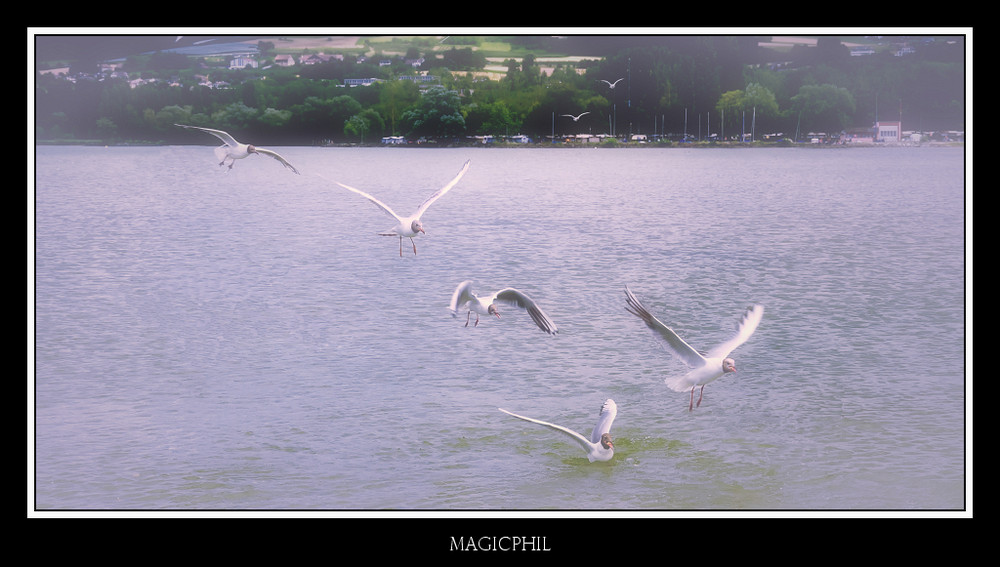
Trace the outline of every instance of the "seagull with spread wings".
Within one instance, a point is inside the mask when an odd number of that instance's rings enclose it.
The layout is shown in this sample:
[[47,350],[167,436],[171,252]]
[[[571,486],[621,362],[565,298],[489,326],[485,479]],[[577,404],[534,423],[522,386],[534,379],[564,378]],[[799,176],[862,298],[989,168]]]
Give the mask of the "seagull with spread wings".
[[478,326],[480,315],[494,316],[501,319],[497,303],[502,303],[518,307],[527,311],[537,326],[546,333],[553,334],[559,333],[554,323],[541,309],[530,296],[514,288],[508,287],[486,296],[479,296],[472,291],[472,280],[467,280],[459,284],[453,293],[450,306],[453,317],[457,317],[460,309],[468,309],[467,320],[465,326],[468,326],[473,311],[478,315],[474,326]]
[[729,357],[730,353],[745,342],[754,333],[762,318],[764,310],[763,306],[755,304],[748,308],[737,324],[736,331],[730,338],[703,354],[691,347],[670,328],[651,315],[626,285],[626,310],[643,320],[647,326],[665,341],[668,348],[683,362],[693,369],[686,374],[666,378],[665,382],[672,390],[680,392],[691,388],[691,398],[689,412],[694,406],[693,394],[696,387],[701,386],[698,405],[702,402],[704,386],[726,374],[736,371],[734,360]]
[[222,141],[223,145],[215,148],[214,153],[220,161],[219,165],[223,167],[229,159],[228,169],[231,170],[237,159],[243,159],[251,155],[266,155],[279,161],[287,168],[291,169],[294,173],[299,174],[298,170],[276,152],[249,144],[240,143],[235,138],[225,131],[203,127],[175,124],[179,127],[200,130],[215,136]]
[[593,429],[589,439],[581,434],[565,427],[544,421],[527,417],[513,413],[502,408],[497,408],[502,412],[517,418],[545,426],[554,429],[570,436],[587,452],[587,457],[590,462],[601,461],[608,461],[614,456],[614,445],[610,430],[617,413],[617,407],[613,399],[607,399],[603,404],[600,412],[598,421]]
[[396,226],[386,231],[378,234],[384,236],[398,236],[400,244],[399,252],[402,257],[402,237],[410,238],[414,254],[418,254],[413,238],[419,234],[426,234],[420,219],[429,206],[454,187],[469,169],[472,160],[467,160],[457,175],[447,184],[435,192],[422,203],[412,215],[404,217],[397,214],[387,205],[375,197],[363,191],[338,182],[340,186],[364,197],[376,205],[387,214],[396,220]]

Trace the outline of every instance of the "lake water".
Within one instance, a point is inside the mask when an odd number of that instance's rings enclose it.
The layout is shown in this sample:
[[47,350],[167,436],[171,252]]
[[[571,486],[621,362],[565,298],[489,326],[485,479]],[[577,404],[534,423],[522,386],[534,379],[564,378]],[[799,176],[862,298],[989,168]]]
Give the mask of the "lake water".
[[[29,370],[32,509],[37,511],[122,510],[255,510],[480,512],[529,511],[961,511],[967,509],[969,369],[966,360],[965,154],[962,148],[558,149],[276,148],[303,173],[298,177],[266,157],[243,159],[229,172],[217,166],[210,145],[183,147],[37,147],[34,193],[33,356]],[[688,394],[669,391],[662,378],[685,370],[636,317],[625,312],[624,285],[693,345],[706,348],[725,338],[750,301],[766,305],[763,323],[734,355],[739,371],[707,386],[701,407],[688,411]],[[542,332],[517,308],[468,329],[446,309],[454,287],[469,278],[482,293],[512,285],[532,295],[561,329],[554,337]],[[468,158],[472,168],[456,187],[428,210],[415,256],[408,242],[375,234],[393,225],[376,207],[328,179],[369,191],[406,214],[452,177]],[[502,414],[499,407],[589,433],[607,397],[618,402],[613,461],[592,464],[567,436]]]

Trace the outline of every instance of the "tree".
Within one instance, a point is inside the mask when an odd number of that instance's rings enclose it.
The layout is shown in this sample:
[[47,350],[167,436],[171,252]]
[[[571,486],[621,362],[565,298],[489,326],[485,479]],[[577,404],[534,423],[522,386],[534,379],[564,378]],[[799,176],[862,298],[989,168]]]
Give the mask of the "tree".
[[829,84],[823,85],[805,85],[800,88],[798,93],[791,98],[793,109],[800,115],[804,122],[803,126],[808,130],[840,130],[848,126],[855,110],[855,101],[847,89]]
[[377,136],[381,136],[384,131],[385,124],[383,119],[378,113],[371,109],[366,109],[361,112],[351,117],[345,122],[344,129],[345,136],[356,137],[364,144],[367,133],[374,132]]
[[507,104],[503,101],[475,104],[469,107],[465,118],[467,127],[472,131],[480,134],[503,135],[519,132],[520,127]]
[[716,111],[720,114],[720,118],[723,122],[723,128],[728,132],[732,132],[731,127],[740,125],[744,108],[744,92],[739,90],[734,90],[723,93],[715,107]]
[[247,106],[241,102],[237,102],[228,105],[217,111],[212,113],[212,120],[216,128],[229,131],[235,131],[244,130],[255,121],[258,113],[256,109]]
[[457,92],[448,90],[441,86],[435,86],[427,90],[412,109],[405,111],[401,118],[410,136],[449,137],[462,135],[465,131],[465,120],[460,111],[461,102]]
[[96,125],[98,134],[103,141],[113,141],[117,135],[117,126],[109,118],[102,117],[97,120],[97,125]]
[[294,120],[294,125],[297,130],[316,139],[334,139],[344,132],[344,125],[347,120],[362,111],[362,105],[349,95],[343,95],[327,99],[311,96],[306,98],[303,104],[291,107]]
[[413,81],[391,81],[377,84],[379,101],[377,107],[380,117],[388,121],[389,131],[394,135],[397,131],[396,124],[403,112],[417,102],[420,97],[419,88]]
[[744,109],[747,110],[753,109],[757,117],[773,117],[778,115],[779,109],[774,93],[769,89],[757,83],[750,83],[744,91]]

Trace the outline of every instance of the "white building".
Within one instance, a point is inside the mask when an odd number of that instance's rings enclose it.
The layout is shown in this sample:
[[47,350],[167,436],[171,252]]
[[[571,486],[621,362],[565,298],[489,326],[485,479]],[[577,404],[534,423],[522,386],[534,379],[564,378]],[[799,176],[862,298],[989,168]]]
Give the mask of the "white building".
[[891,143],[898,143],[902,141],[901,137],[902,133],[901,122],[897,121],[893,122],[878,121],[875,127],[876,132],[875,137],[876,141]]
[[254,56],[250,54],[239,54],[241,55],[236,55],[230,60],[229,67],[231,69],[258,68],[258,62]]

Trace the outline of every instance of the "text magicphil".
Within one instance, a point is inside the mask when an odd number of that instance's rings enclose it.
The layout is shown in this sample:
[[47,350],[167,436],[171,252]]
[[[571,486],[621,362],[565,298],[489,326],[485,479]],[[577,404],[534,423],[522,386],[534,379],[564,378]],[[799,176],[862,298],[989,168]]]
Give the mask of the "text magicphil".
[[547,544],[545,536],[482,536],[480,537],[451,537],[451,544],[450,551],[551,551]]

